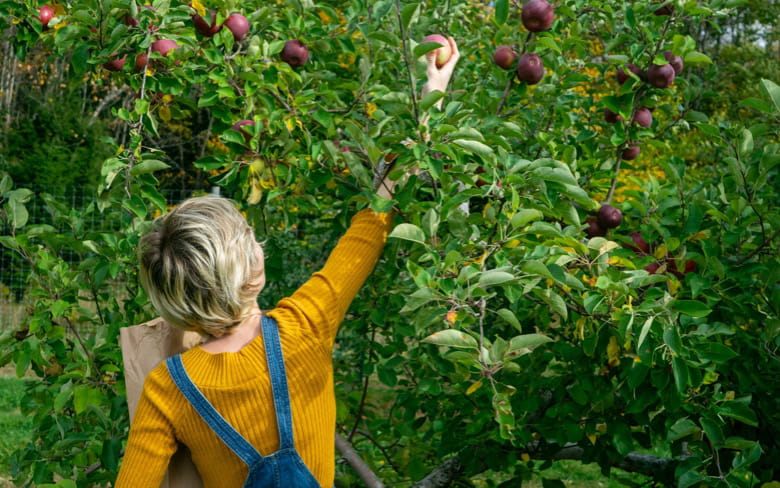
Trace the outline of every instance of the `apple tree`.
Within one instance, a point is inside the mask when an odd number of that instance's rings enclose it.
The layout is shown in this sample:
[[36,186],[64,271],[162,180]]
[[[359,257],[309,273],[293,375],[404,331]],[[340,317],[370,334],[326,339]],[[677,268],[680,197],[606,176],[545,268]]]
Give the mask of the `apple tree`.
[[[398,216],[383,259],[353,304],[335,350],[339,433],[366,461],[371,472],[390,486],[474,486],[516,486],[536,475],[560,487],[546,472],[555,460],[572,459],[637,473],[656,483],[683,486],[754,486],[777,478],[780,459],[777,378],[780,371],[780,287],[778,187],[780,87],[771,79],[751,79],[750,119],[704,109],[721,95],[713,90],[721,69],[696,41],[698,31],[714,32],[746,2],[737,0],[455,1],[345,0],[201,1],[71,0],[54,5],[52,18],[31,1],[0,3],[1,23],[12,24],[17,55],[43,45],[53,58],[69,60],[72,75],[96,84],[128,87],[126,99],[111,112],[127,129],[124,137],[107,141],[112,155],[103,162],[94,204],[85,210],[111,222],[110,231],[92,232],[80,225],[85,215],[44,196],[53,220],[67,223],[66,231],[26,222],[30,190],[6,177],[0,187],[4,220],[10,230],[0,242],[31,265],[30,315],[21,329],[4,334],[2,360],[39,377],[26,394],[25,410],[35,419],[34,439],[13,458],[18,483],[107,484],[116,473],[127,428],[117,331],[153,314],[137,281],[134,248],[153,217],[168,210],[158,186],[176,155],[150,144],[163,130],[184,125],[207,142],[188,170],[207,173],[221,192],[237,201],[268,246],[269,287],[262,298],[265,308],[296,287],[321,260],[359,206],[390,209],[371,192],[377,174],[401,179],[411,166],[423,170],[403,182],[394,203]],[[422,40],[433,33],[454,36],[462,54],[448,93],[420,94],[426,70],[421,56],[441,45]],[[337,482],[347,486],[359,483],[346,467]]]

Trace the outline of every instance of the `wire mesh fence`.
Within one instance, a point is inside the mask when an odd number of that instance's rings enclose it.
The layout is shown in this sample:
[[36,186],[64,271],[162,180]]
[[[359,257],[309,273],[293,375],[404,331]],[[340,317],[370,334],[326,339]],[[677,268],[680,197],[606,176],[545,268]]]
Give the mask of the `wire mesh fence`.
[[[103,218],[99,212],[85,212],[89,205],[95,202],[95,189],[80,187],[63,190],[58,188],[56,194],[49,193],[47,188],[31,188],[35,194],[26,205],[29,215],[28,225],[45,224],[54,227],[58,232],[65,231],[66,223],[54,221],[49,206],[42,195],[50,194],[56,202],[79,213],[80,221],[87,232],[110,231],[114,224]],[[29,287],[30,267],[18,253],[0,245],[0,330],[19,327],[26,316],[27,298]],[[197,193],[202,194],[202,190],[197,192],[189,189],[174,189],[172,190],[161,190],[169,205],[174,205]],[[10,235],[12,230],[0,222],[0,235]],[[63,254],[62,258],[68,260],[69,256]]]

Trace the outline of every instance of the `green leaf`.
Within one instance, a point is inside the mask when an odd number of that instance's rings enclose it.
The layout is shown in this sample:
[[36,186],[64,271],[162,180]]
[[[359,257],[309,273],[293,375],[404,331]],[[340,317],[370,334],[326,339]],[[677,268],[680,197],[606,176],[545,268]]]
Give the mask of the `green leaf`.
[[765,101],[761,99],[753,97],[749,97],[741,101],[739,104],[748,107],[753,108],[764,113],[771,113],[774,111],[772,105]]
[[453,329],[439,331],[434,333],[422,340],[422,342],[443,346],[462,348],[477,348],[477,341],[471,336],[461,331]]
[[705,317],[711,313],[711,309],[705,304],[701,302],[693,300],[674,300],[671,305],[672,310],[680,313],[694,317]]
[[712,64],[712,60],[706,55],[702,53],[695,51],[691,51],[686,53],[684,58],[684,62],[686,65],[703,64]]
[[716,407],[718,414],[733,418],[741,422],[754,427],[758,427],[758,420],[755,413],[747,404],[737,401],[728,401]]
[[724,363],[738,356],[736,352],[730,348],[720,343],[709,342],[696,346],[695,351],[701,359],[711,361],[717,363]]
[[395,227],[388,237],[401,239],[416,242],[421,244],[425,244],[425,235],[422,229],[413,224],[405,223],[401,223]]
[[540,167],[533,170],[533,173],[537,176],[546,181],[551,181],[563,184],[565,185],[578,186],[577,182],[568,168],[554,167]]
[[524,263],[522,267],[522,271],[526,273],[541,276],[550,279],[554,279],[553,275],[545,264],[540,261],[536,260],[529,260]]
[[534,209],[522,209],[513,215],[511,219],[511,225],[515,228],[521,227],[533,221],[541,219],[545,216],[543,214],[541,211]]
[[683,359],[678,356],[674,356],[672,359],[672,367],[676,388],[681,395],[685,394],[690,381],[688,366]]
[[493,149],[485,144],[478,141],[462,139],[455,139],[453,143],[467,150],[484,157],[489,158],[493,156]]
[[718,447],[722,445],[724,441],[724,435],[721,426],[720,422],[705,417],[701,417],[699,421],[705,433],[714,446]]
[[770,80],[766,79],[761,79],[761,86],[775,106],[775,110],[780,113],[780,86]]
[[738,470],[746,467],[751,465],[757,461],[761,456],[761,451],[760,444],[756,443],[751,447],[742,451],[736,456],[732,462],[732,470]]
[[522,332],[522,327],[520,323],[515,314],[511,310],[504,308],[497,310],[497,313],[500,317],[511,325],[517,330]]
[[674,441],[693,435],[701,431],[701,429],[691,420],[687,418],[683,418],[676,421],[669,429],[667,433],[667,440]]
[[478,285],[484,288],[485,287],[502,284],[512,281],[516,278],[513,274],[503,271],[493,270],[489,270],[482,273],[479,278]]
[[146,217],[147,212],[147,208],[145,203],[140,196],[136,195],[132,195],[130,198],[123,201],[123,207],[129,210],[137,216],[138,218],[143,219]]
[[507,21],[509,10],[509,0],[496,0],[495,5],[495,20],[499,25],[503,25]]
[[739,152],[742,157],[747,157],[753,150],[754,146],[753,135],[751,131],[747,129],[743,129],[740,139]]
[[137,164],[132,167],[131,172],[130,170],[131,175],[136,176],[153,172],[166,169],[170,167],[169,165],[161,161],[152,159],[147,159],[149,160],[144,160]]
[[430,108],[437,102],[447,95],[443,92],[438,90],[434,90],[423,97],[420,101],[420,110],[426,111]]
[[531,349],[552,341],[552,339],[547,336],[540,334],[525,334],[513,337],[510,341],[507,353],[508,355],[513,353],[518,356],[520,355],[527,354]]
[[416,13],[419,9],[419,3],[412,3],[404,6],[401,12],[401,17],[402,23],[404,30],[408,32],[409,26],[415,16]]
[[419,58],[427,53],[444,46],[438,42],[432,41],[425,41],[417,44],[413,50],[413,54],[415,58]]

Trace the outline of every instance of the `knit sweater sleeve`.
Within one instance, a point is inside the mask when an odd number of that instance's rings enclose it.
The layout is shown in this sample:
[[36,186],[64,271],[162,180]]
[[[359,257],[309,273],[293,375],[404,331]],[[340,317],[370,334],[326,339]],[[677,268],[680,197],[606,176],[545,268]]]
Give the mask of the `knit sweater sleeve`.
[[299,322],[304,329],[308,329],[328,350],[332,348],[339,325],[353,299],[373,269],[383,250],[392,221],[392,214],[377,214],[366,208],[353,217],[349,228],[333,250],[323,268],[316,273],[290,297],[281,300],[272,314]]
[[119,474],[114,488],[159,488],[165,476],[170,459],[177,449],[177,443],[173,427],[165,413],[166,395],[163,378],[168,370],[161,365],[151,372],[145,380],[143,390],[131,427],[128,441]]

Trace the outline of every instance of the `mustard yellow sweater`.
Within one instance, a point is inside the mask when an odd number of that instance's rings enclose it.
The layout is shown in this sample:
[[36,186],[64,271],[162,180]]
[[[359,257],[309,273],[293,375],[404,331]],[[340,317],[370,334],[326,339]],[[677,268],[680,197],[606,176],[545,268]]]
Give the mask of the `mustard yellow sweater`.
[[[278,321],[292,407],[295,446],[305,463],[323,487],[332,487],[335,475],[335,450],[334,443],[336,414],[331,352],[338,327],[350,303],[372,270],[382,251],[391,220],[387,214],[377,214],[365,209],[354,216],[350,227],[330,255],[323,269],[316,273],[290,297],[282,299],[268,315]],[[173,382],[164,363],[160,363],[146,378],[141,398],[131,428],[125,454],[115,488],[159,488],[178,441],[188,446],[206,488],[241,487],[247,475],[247,467],[213,432],[190,405]],[[183,362],[192,380],[215,407],[263,456],[278,450],[279,442],[262,338],[258,337],[238,352],[213,354],[197,347],[183,354]]]

